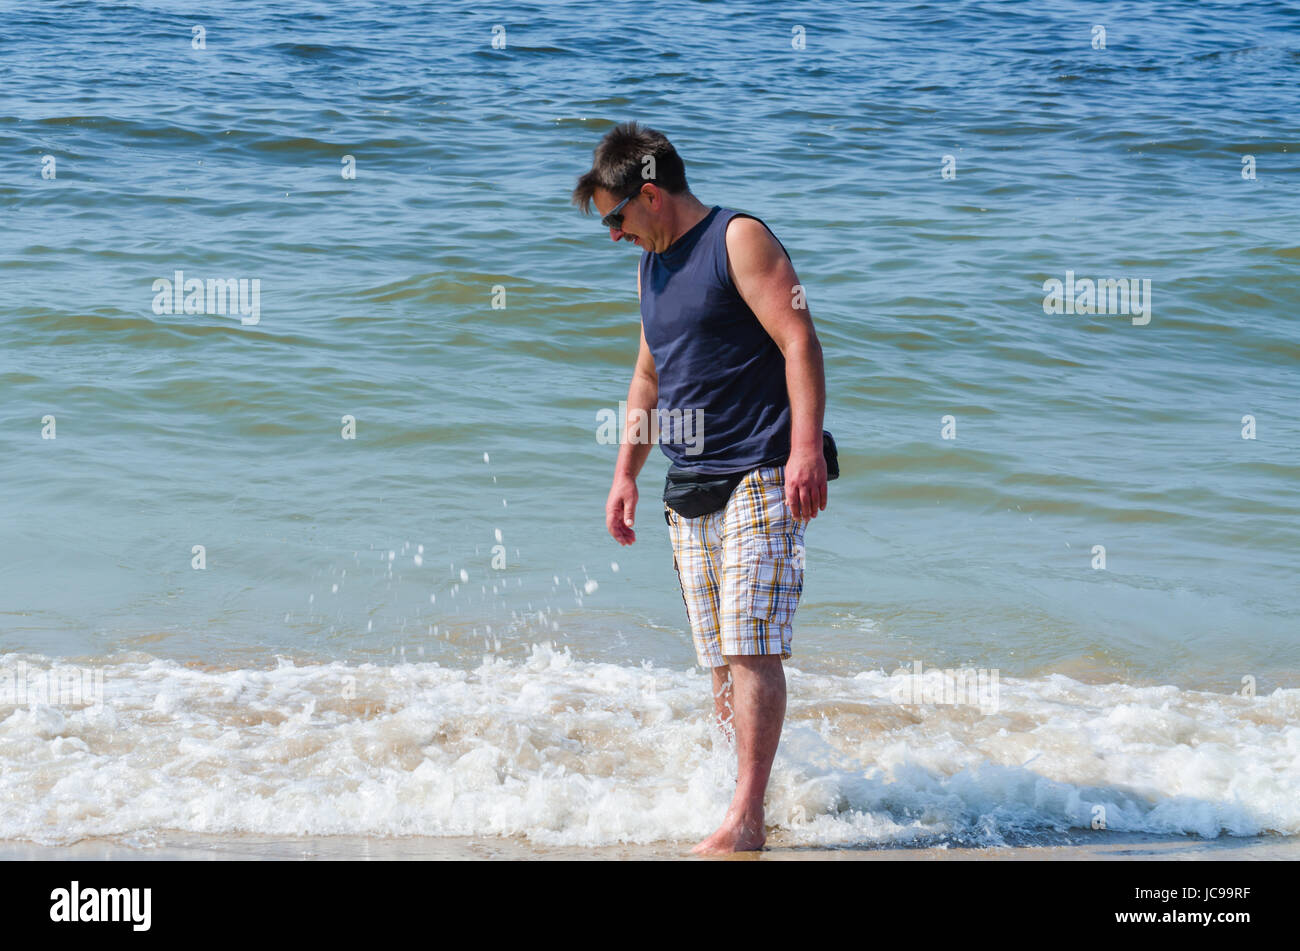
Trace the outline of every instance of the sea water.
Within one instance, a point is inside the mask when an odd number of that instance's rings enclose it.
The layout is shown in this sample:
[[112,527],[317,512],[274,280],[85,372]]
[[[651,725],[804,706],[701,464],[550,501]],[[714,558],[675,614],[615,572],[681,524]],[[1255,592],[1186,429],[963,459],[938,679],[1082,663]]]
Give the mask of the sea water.
[[[827,410],[843,473],[807,534],[807,576],[788,667],[789,713],[769,790],[768,822],[796,844],[999,843],[1087,827],[1199,835],[1300,834],[1300,645],[1300,426],[1296,419],[1300,13],[1286,7],[1138,2],[1118,17],[1088,3],[735,5],[523,3],[498,16],[469,3],[217,3],[6,4],[0,22],[0,243],[0,837],[51,841],[174,830],[303,834],[519,835],[552,845],[639,842],[704,836],[725,810],[735,759],[709,726],[708,674],[696,666],[659,501],[667,460],[655,449],[640,477],[635,546],[618,547],[603,526],[616,448],[598,439],[601,418],[625,399],[637,345],[636,252],[569,205],[569,192],[612,123],[636,118],[670,136],[700,200],[759,215],[789,248],[826,356]],[[997,701],[898,690],[919,669],[993,672]]]

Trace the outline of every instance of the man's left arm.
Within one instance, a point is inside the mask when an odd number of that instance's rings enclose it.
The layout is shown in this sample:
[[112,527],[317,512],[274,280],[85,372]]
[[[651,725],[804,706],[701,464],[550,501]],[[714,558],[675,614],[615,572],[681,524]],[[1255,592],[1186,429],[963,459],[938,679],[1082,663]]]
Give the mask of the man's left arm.
[[823,355],[797,275],[783,248],[763,223],[753,218],[736,217],[727,225],[726,240],[729,273],[739,293],[784,355],[791,414],[791,452],[785,466],[786,501],[796,518],[810,519],[827,506],[827,474],[823,446],[823,421],[825,405],[825,385]]

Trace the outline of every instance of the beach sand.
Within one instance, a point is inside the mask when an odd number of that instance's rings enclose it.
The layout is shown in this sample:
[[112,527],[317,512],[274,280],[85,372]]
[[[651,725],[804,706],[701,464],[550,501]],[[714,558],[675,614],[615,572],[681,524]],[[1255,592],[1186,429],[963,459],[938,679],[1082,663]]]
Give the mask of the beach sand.
[[[372,838],[355,836],[277,837],[181,834],[158,835],[149,846],[130,845],[114,839],[86,839],[70,845],[47,845],[0,839],[0,860],[79,860],[83,861],[162,860],[509,860],[614,861],[637,860],[703,860],[689,853],[692,842],[586,848],[540,846],[519,838],[469,838],[445,837]],[[1068,836],[1056,836],[1042,844],[986,848],[892,846],[824,849],[806,846],[783,846],[778,835],[770,835],[767,850],[721,857],[725,861],[1092,860],[1300,860],[1300,840],[1293,837],[1273,836],[1204,838],[1079,831]]]

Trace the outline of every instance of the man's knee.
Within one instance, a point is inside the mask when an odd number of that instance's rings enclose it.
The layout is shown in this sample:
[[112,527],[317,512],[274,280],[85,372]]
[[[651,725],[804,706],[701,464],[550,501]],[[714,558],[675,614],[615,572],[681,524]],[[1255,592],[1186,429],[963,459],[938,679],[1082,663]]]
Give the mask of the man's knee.
[[727,655],[723,658],[730,665],[734,665],[746,669],[754,669],[780,667],[782,663],[782,656],[778,654],[758,654],[756,655]]

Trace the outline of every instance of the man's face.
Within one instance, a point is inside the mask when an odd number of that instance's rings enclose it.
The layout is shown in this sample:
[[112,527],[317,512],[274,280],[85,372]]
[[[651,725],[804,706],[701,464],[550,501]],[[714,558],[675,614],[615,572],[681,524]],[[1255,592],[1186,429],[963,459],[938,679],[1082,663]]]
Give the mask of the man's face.
[[[648,211],[649,194],[645,189],[623,207],[620,213],[623,217],[622,228],[610,228],[611,241],[626,240],[645,250],[654,251],[653,241],[648,235],[651,223]],[[617,195],[597,186],[593,193],[593,203],[596,207],[598,216],[602,218],[621,202],[627,195]]]

